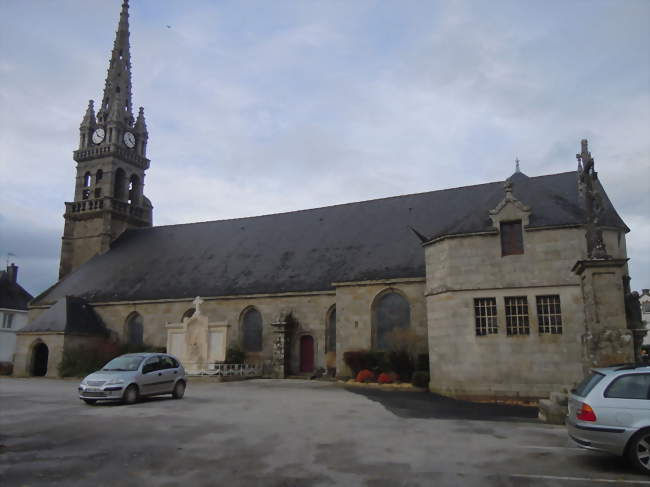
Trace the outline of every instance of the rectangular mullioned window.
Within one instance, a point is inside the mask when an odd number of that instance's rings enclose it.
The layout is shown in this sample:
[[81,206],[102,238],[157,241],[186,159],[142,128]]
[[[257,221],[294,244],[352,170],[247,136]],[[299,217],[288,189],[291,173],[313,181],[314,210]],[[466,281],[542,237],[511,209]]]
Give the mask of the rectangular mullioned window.
[[537,305],[537,311],[539,323],[539,334],[562,334],[563,328],[562,323],[560,299],[559,295],[543,295],[536,297]]
[[505,297],[506,330],[507,336],[524,335],[530,335],[530,330],[527,297],[525,296],[515,296],[513,297]]
[[498,326],[496,302],[496,298],[475,298],[474,301],[475,316],[476,336],[482,336],[498,333]]
[[6,311],[3,315],[2,326],[2,328],[11,329],[14,315],[13,313],[6,313]]

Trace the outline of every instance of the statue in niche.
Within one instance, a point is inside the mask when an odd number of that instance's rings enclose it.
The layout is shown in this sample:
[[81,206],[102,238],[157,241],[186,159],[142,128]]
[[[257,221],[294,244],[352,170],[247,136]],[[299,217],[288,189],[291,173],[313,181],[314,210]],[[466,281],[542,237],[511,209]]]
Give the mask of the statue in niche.
[[602,198],[596,186],[597,177],[597,173],[594,169],[594,160],[588,149],[588,141],[584,138],[581,142],[581,153],[575,156],[579,162],[578,170],[579,176],[579,189],[585,200],[585,207],[587,219],[587,231],[586,235],[587,245],[587,254],[589,259],[607,259],[611,258],[607,253],[602,233],[602,229],[599,226],[599,215],[603,212]]

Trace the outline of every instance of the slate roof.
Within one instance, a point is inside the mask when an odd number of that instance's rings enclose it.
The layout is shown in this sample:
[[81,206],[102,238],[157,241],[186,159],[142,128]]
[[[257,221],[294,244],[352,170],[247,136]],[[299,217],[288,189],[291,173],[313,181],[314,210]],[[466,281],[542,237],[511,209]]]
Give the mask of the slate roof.
[[7,272],[3,271],[0,271],[0,308],[18,310],[27,310],[28,303],[32,300],[33,296],[17,283],[12,281]]
[[[478,185],[256,217],[128,230],[115,241],[108,252],[94,257],[36,299],[34,304],[46,304],[67,295],[81,296],[91,302],[121,301],[288,292],[331,290],[334,282],[425,276],[424,254],[421,240],[413,230],[428,240],[446,235],[493,231],[488,213],[505,197],[503,181]],[[531,178],[516,172],[511,178],[514,196],[532,209],[529,228],[583,224],[585,219],[577,188],[577,173],[569,172]],[[605,225],[628,230],[603,191],[605,210],[600,221]]]
[[63,332],[75,334],[104,334],[106,331],[99,318],[89,304],[84,299],[68,296],[60,299],[53,305],[26,326],[19,331],[20,333],[31,332]]

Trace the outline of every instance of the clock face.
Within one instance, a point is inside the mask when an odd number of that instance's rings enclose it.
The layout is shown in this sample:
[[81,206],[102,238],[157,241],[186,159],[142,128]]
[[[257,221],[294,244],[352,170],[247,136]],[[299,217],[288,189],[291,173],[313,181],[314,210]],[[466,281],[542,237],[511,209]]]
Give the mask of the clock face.
[[94,144],[99,144],[104,140],[105,136],[105,132],[103,128],[98,128],[93,132],[92,136],[92,140]]
[[125,132],[123,138],[125,145],[129,148],[133,148],[135,145],[135,136],[130,132]]

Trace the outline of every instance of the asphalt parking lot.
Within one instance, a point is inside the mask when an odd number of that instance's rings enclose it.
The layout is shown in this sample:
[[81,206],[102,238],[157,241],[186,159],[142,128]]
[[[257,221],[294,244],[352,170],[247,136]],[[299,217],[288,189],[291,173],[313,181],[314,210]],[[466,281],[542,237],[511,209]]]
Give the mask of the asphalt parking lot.
[[349,389],[331,383],[296,380],[258,380],[222,383],[191,381],[184,399],[154,398],[131,406],[107,404],[88,407],[76,397],[77,382],[68,380],[1,378],[0,383],[0,486],[212,486],[216,485],[239,486],[571,486],[650,485],[650,478],[635,473],[620,458],[587,452],[572,446],[563,427],[540,424],[528,408],[465,404],[424,393]]

